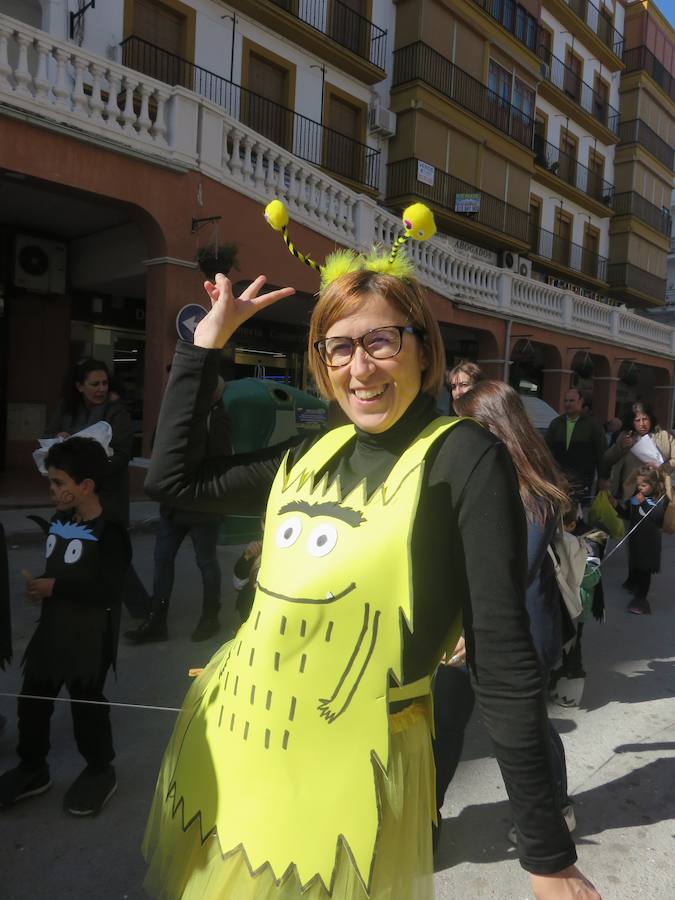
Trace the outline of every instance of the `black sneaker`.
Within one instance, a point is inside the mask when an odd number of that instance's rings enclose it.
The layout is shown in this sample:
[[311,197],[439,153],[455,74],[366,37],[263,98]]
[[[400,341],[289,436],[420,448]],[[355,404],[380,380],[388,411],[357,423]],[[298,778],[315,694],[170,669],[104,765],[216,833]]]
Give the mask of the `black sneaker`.
[[115,771],[111,765],[101,772],[92,771],[89,767],[85,768],[65,794],[63,803],[65,811],[76,816],[97,815],[115,792],[117,788],[117,781]]
[[51,787],[52,783],[48,766],[45,764],[36,769],[28,769],[20,765],[6,772],[0,776],[0,808],[9,807],[19,800],[44,793]]
[[199,642],[204,641],[216,634],[220,629],[220,623],[217,615],[203,615],[200,619],[191,635],[190,640],[193,642]]

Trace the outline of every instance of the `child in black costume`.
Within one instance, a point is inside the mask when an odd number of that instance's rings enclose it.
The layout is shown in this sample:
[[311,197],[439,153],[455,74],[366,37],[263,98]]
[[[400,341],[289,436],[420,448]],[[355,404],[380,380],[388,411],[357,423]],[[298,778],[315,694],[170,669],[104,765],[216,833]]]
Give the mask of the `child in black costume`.
[[635,528],[628,539],[629,549],[629,577],[633,597],[628,606],[628,611],[636,615],[651,614],[651,608],[647,597],[651,582],[651,575],[659,572],[661,559],[662,527],[668,500],[664,495],[664,489],[657,469],[645,467],[639,469],[636,476],[636,490],[628,504],[630,528]]
[[108,668],[115,663],[120,614],[121,589],[132,555],[126,528],[103,517],[98,488],[106,473],[107,458],[101,445],[90,439],[72,438],[51,447],[45,462],[56,512],[50,523],[42,523],[47,534],[45,574],[35,579],[26,572],[28,598],[41,603],[40,619],[24,655],[24,682],[18,703],[19,765],[0,776],[0,806],[9,806],[19,799],[43,793],[52,785],[47,759],[53,700],[29,697],[56,697],[65,683],[72,699],[95,702],[71,704],[75,740],[88,765],[65,794],[64,809],[75,815],[97,814],[118,786],[112,763],[114,756],[109,709],[102,692]]

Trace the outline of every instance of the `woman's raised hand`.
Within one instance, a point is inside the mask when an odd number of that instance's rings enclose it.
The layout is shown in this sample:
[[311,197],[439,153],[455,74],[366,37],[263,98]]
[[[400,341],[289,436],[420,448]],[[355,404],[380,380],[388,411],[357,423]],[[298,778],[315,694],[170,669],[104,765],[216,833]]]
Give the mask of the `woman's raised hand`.
[[293,288],[287,287],[258,296],[258,293],[264,285],[266,280],[265,276],[258,276],[239,298],[234,297],[230,280],[224,274],[216,274],[214,283],[208,280],[203,284],[211,302],[211,309],[196,327],[194,335],[194,345],[209,349],[222,349],[236,329],[259,310],[295,293]]

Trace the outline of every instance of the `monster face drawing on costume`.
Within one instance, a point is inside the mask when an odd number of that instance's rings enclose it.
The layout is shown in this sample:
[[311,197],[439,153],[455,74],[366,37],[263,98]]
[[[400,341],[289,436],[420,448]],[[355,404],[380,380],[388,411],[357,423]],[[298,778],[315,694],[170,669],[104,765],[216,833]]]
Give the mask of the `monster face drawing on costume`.
[[[355,433],[350,426],[333,431],[312,447],[293,470],[281,466],[270,494],[256,594],[251,614],[205,682],[188,720],[176,736],[177,758],[167,797],[184,828],[198,819],[203,841],[215,828],[223,854],[242,846],[253,872],[268,863],[279,880],[293,866],[303,886],[317,878],[330,887],[338,844],[344,843],[365,886],[369,883],[379,822],[376,770],[386,771],[389,758],[388,689],[390,678],[402,683],[402,633],[413,626],[410,551],[410,538],[422,477],[425,453],[438,432],[416,443],[402,456],[382,486],[367,498],[364,482],[344,497],[338,480],[316,482],[315,475]],[[280,821],[270,810],[283,810],[284,828]]]
[[49,525],[45,549],[46,564],[45,569],[45,577],[71,576],[76,573],[79,578],[92,566],[98,566],[98,538],[88,526],[72,521],[63,521],[54,520]]

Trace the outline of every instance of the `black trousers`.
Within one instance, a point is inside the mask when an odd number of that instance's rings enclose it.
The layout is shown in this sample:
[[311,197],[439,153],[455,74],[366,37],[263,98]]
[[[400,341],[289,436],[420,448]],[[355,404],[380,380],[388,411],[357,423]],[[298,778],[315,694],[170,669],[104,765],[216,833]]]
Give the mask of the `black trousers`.
[[[95,682],[86,685],[76,682],[66,685],[72,700],[100,701],[97,703],[70,703],[75,740],[79,751],[91,768],[95,770],[104,770],[115,757],[110,720],[110,708],[102,692],[108,667],[107,664],[102,674]],[[24,765],[31,768],[38,768],[45,763],[50,747],[50,723],[54,707],[54,700],[32,700],[22,695],[33,695],[52,698],[57,696],[65,682],[43,677],[27,668],[21,694],[18,703],[18,719],[19,741],[17,749],[19,757]]]
[[630,567],[628,579],[629,586],[636,598],[641,599],[646,599],[651,585],[651,573]]

